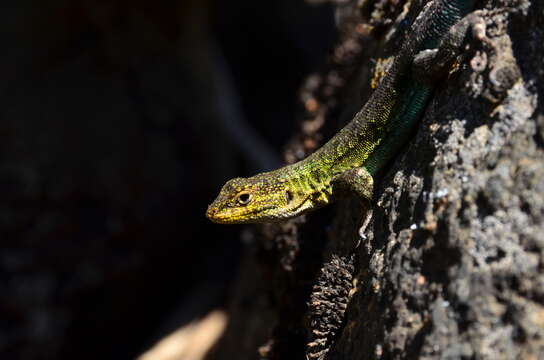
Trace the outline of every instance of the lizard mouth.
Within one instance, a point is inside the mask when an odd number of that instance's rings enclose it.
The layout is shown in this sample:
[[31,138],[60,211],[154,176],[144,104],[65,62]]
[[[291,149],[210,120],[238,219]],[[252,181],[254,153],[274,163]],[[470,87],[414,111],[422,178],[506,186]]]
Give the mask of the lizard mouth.
[[261,209],[250,211],[242,211],[242,209],[228,209],[220,210],[216,208],[208,208],[206,215],[212,222],[222,224],[235,224],[252,223],[269,222],[272,220],[267,217],[265,217],[255,214],[260,214],[274,207],[270,206],[269,207],[259,208]]

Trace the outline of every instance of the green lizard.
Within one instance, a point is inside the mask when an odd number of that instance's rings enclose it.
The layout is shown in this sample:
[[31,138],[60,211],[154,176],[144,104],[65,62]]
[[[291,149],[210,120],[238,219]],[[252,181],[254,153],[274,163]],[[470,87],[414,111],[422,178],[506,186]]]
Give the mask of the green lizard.
[[209,219],[218,223],[250,223],[273,222],[294,217],[326,205],[340,196],[352,193],[367,201],[373,197],[373,176],[393,157],[410,136],[430,96],[437,78],[452,61],[464,38],[469,25],[475,25],[474,21],[461,20],[472,8],[474,0],[435,0],[427,4],[412,25],[400,50],[392,64],[367,102],[351,122],[342,129],[322,147],[305,159],[294,164],[248,178],[235,178],[226,183],[213,203],[209,206],[206,214]]

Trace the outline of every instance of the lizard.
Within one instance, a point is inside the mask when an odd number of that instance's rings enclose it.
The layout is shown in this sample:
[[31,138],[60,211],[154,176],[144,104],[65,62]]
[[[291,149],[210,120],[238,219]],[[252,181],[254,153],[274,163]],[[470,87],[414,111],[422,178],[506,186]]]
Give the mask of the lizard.
[[228,224],[276,222],[295,217],[322,207],[341,197],[355,193],[368,207],[373,195],[374,177],[399,150],[409,138],[418,122],[439,78],[452,63],[465,38],[468,28],[472,27],[475,37],[487,40],[482,18],[469,13],[473,7],[475,0],[434,0],[427,3],[414,21],[391,65],[366,103],[350,122],[325,144],[305,159],[269,172],[264,172],[248,178],[234,178],[225,183],[216,199],[208,207],[206,215],[212,222]]

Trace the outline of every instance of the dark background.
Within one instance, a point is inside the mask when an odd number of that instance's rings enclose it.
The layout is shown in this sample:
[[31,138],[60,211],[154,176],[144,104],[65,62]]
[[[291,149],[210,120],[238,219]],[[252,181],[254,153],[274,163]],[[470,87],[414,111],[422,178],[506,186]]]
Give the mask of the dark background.
[[[230,280],[236,275],[241,247],[239,226],[221,226],[210,223],[203,214],[225,180],[273,167],[281,161],[282,148],[297,129],[297,93],[306,75],[324,65],[335,34],[331,5],[310,6],[302,0],[262,1],[127,1],[11,0],[2,3],[0,74],[1,103],[0,112],[0,224],[2,248],[0,254],[0,359],[129,359],[144,351],[167,327],[178,327],[227,301]],[[203,294],[195,307],[193,294]]]

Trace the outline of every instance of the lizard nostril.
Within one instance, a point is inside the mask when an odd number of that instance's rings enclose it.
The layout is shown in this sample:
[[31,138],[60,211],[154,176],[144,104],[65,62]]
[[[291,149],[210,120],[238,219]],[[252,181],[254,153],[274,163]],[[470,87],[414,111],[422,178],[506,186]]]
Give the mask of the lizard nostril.
[[213,208],[208,208],[206,214],[209,218],[210,217],[216,214],[217,213],[217,209]]

